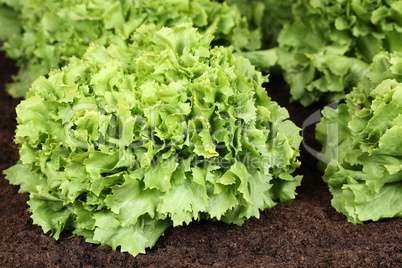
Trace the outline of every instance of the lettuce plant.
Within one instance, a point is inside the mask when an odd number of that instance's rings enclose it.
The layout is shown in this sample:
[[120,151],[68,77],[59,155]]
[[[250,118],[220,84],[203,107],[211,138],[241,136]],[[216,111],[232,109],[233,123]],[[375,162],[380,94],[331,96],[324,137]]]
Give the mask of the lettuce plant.
[[317,138],[328,150],[325,154],[330,157],[325,172],[324,179],[328,184],[333,197],[332,204],[337,210],[345,214],[349,222],[358,223],[370,220],[376,221],[382,218],[402,217],[402,122],[402,51],[393,53],[382,52],[375,56],[369,72],[365,79],[346,96],[346,102],[339,105],[337,109],[325,108],[323,112],[323,120],[317,126]]
[[342,0],[326,0],[322,1],[298,0],[293,6],[292,10],[294,18],[294,22],[285,25],[278,37],[278,62],[283,71],[285,79],[290,86],[292,99],[306,106],[318,101],[331,102],[339,100],[363,79],[366,73],[374,55],[382,51],[388,51],[393,52],[401,47],[402,39],[402,1]]
[[20,161],[5,172],[11,184],[20,185],[20,193],[29,193],[29,210],[35,223],[57,238],[64,229],[71,230],[76,235],[81,235],[89,242],[109,245],[135,255],[152,246],[168,226],[178,226],[202,219],[215,220],[241,225],[247,218],[259,216],[260,210],[272,207],[279,201],[289,201],[295,197],[295,188],[301,183],[301,177],[291,175],[298,166],[299,147],[301,140],[299,129],[289,120],[287,111],[269,98],[261,83],[268,81],[246,58],[232,55],[232,50],[223,46],[211,48],[212,35],[201,34],[187,23],[173,28],[163,28],[157,31],[153,27],[142,26],[135,32],[129,45],[103,47],[95,44],[91,45],[81,59],[73,57],[65,67],[51,71],[48,78],[42,77],[34,82],[26,98],[17,107],[17,127],[15,140],[19,147]]
[[208,31],[215,36],[214,44],[231,46],[238,51],[259,49],[261,45],[261,34],[259,29],[249,29],[247,21],[236,8],[210,0],[161,0],[155,1],[141,0],[137,1],[129,0],[118,1],[108,0],[14,0],[0,0],[0,22],[2,26],[12,24],[0,36],[5,41],[3,49],[9,57],[15,60],[20,68],[13,84],[8,85],[7,90],[13,97],[24,97],[31,83],[41,75],[45,75],[53,68],[59,68],[68,62],[68,58],[72,56],[81,57],[86,50],[90,43],[106,46],[112,44],[120,45],[127,44],[132,33],[142,24],[151,25],[157,29],[183,23],[191,23],[203,32]]

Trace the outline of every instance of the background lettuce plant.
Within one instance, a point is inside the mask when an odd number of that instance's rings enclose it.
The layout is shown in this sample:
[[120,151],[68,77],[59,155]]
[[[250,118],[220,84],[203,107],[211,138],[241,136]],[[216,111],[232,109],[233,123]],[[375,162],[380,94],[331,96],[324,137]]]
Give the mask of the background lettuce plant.
[[375,56],[369,72],[365,79],[346,96],[346,103],[340,104],[336,110],[329,108],[323,110],[323,120],[317,126],[317,138],[327,150],[326,154],[330,160],[325,170],[324,179],[328,184],[333,197],[332,204],[337,210],[345,214],[349,222],[358,223],[370,220],[378,220],[382,218],[402,217],[402,149],[402,51],[392,53],[382,52]]
[[[234,6],[230,7],[225,3],[222,4],[211,0],[186,0],[154,1],[142,0],[138,1],[128,0],[119,1],[107,0],[14,0],[0,0],[0,23],[5,30],[0,33],[0,38],[5,41],[3,49],[9,57],[15,60],[20,68],[18,75],[14,78],[15,82],[7,87],[8,92],[14,97],[24,97],[31,83],[41,75],[45,75],[53,68],[58,68],[66,64],[71,56],[81,57],[91,43],[106,46],[112,44],[120,45],[128,43],[131,35],[143,23],[159,29],[164,26],[168,27],[182,23],[191,23],[202,32],[208,31],[215,36],[214,44],[230,46],[239,51],[246,50],[255,50],[261,48],[261,34],[259,28],[250,28],[247,21]],[[254,58],[258,62],[262,59]]]
[[306,106],[318,101],[331,102],[343,99],[345,94],[358,84],[365,76],[374,55],[382,51],[388,51],[392,52],[401,48],[402,38],[402,1],[342,0],[325,0],[321,1],[299,0],[293,4],[292,10],[294,21],[285,25],[278,37],[278,62],[283,71],[285,79],[290,87],[292,99]]
[[269,98],[261,84],[268,80],[244,58],[233,55],[230,48],[209,46],[214,37],[199,33],[188,24],[154,31],[155,27],[143,26],[136,30],[129,45],[112,45],[107,48],[93,43],[81,59],[73,57],[65,67],[51,71],[48,78],[42,77],[34,82],[26,98],[17,107],[17,128],[15,140],[19,145],[20,161],[5,172],[10,183],[20,186],[20,192],[30,194],[29,207],[34,222],[57,238],[64,229],[72,230],[73,234],[83,236],[89,242],[109,245],[135,255],[152,246],[167,227],[188,224],[194,220],[208,219],[241,225],[247,218],[259,216],[260,210],[272,207],[279,201],[285,202],[295,198],[295,188],[301,183],[301,176],[290,175],[301,164],[297,161],[301,139],[298,128],[289,120],[287,111]]

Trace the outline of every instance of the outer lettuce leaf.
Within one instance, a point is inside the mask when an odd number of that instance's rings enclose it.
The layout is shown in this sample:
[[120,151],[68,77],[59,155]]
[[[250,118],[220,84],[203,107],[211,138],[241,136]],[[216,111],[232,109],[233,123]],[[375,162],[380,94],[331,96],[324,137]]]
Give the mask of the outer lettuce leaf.
[[107,0],[103,1],[93,0],[64,1],[48,0],[31,0],[25,1],[19,0],[13,2],[7,1],[4,6],[10,6],[19,14],[11,18],[9,13],[3,15],[3,6],[0,10],[0,22],[10,23],[18,18],[22,31],[17,27],[18,23],[13,27],[2,33],[5,42],[3,48],[9,57],[15,60],[20,68],[18,75],[14,78],[15,83],[8,85],[7,90],[14,97],[24,97],[29,88],[30,84],[40,76],[45,75],[53,68],[58,68],[66,64],[71,56],[82,57],[90,43],[106,46],[111,44],[120,45],[127,45],[132,34],[142,23],[159,29],[164,26],[172,26],[182,23],[191,23],[203,32],[208,31],[215,36],[214,43],[219,45],[232,46],[238,51],[247,50],[255,50],[261,48],[261,34],[259,29],[250,27],[246,20],[234,6],[229,8],[228,4],[207,0],[153,1],[144,0],[136,1],[131,0],[117,1]]
[[219,220],[240,225],[250,217],[258,217],[261,210],[272,207],[278,202],[289,201],[295,197],[295,188],[300,185],[301,177],[291,175],[300,164],[297,159],[301,140],[299,129],[289,120],[287,111],[269,98],[261,85],[268,80],[245,58],[233,55],[231,48],[219,47],[211,48],[212,35],[199,33],[187,23],[171,28],[163,28],[157,31],[154,26],[143,26],[137,29],[128,45],[112,45],[108,47],[92,44],[81,59],[73,58],[61,69],[51,71],[48,78],[42,77],[34,82],[24,101],[17,106],[18,124],[15,140],[20,146],[20,162],[5,172],[11,183],[21,186],[20,191],[30,193],[30,209],[34,222],[57,238],[63,229],[71,229],[75,234],[84,236],[88,242],[106,244],[135,255],[152,246],[168,226],[177,226],[201,219]]
[[278,58],[276,50],[278,35],[284,25],[293,22],[293,16],[291,12],[289,12],[294,1],[292,0],[281,1],[271,0],[225,0],[230,5],[234,5],[238,8],[242,15],[247,18],[250,28],[254,31],[260,31],[262,36],[262,49],[260,50],[249,49],[248,51],[243,51],[236,53],[248,58],[257,69],[267,73],[269,73],[274,70],[273,67],[276,66]]
[[12,2],[8,3],[8,1],[1,0],[0,3],[0,23],[1,27],[0,36],[0,47],[1,45],[1,41],[3,40],[7,40],[13,36],[15,34],[17,34],[21,32],[21,27],[20,23],[18,19],[18,12],[11,6]]
[[355,86],[364,78],[374,55],[382,51],[388,51],[392,52],[399,49],[402,41],[402,28],[400,23],[402,16],[402,1],[373,1],[367,0],[359,1],[349,0],[345,1],[335,0],[317,1],[299,0],[294,3],[292,10],[294,21],[285,25],[279,35],[278,40],[279,45],[278,52],[278,62],[291,89],[292,99],[306,106],[318,101],[322,101],[327,103],[341,100]]
[[259,70],[266,73],[270,73],[272,68],[277,64],[278,58],[277,53],[275,48],[271,48],[271,49],[258,50],[254,51],[240,51],[236,52],[236,55],[239,55],[248,58],[253,65]]
[[375,221],[383,218],[402,217],[402,161],[401,157],[402,117],[402,60],[402,52],[391,53],[383,52],[375,56],[369,72],[365,79],[346,96],[346,103],[340,104],[336,110],[329,108],[323,110],[323,119],[317,126],[317,139],[331,151],[324,152],[330,159],[323,178],[328,184],[333,195],[332,205],[339,211],[345,214],[350,222],[359,223],[369,220]]
[[294,0],[284,0],[280,1],[272,0],[225,0],[230,5],[236,5],[242,14],[247,17],[250,25],[261,29],[263,36],[263,46],[266,48],[272,48],[277,46],[277,40],[279,33],[284,25],[293,22],[293,16],[290,11]]

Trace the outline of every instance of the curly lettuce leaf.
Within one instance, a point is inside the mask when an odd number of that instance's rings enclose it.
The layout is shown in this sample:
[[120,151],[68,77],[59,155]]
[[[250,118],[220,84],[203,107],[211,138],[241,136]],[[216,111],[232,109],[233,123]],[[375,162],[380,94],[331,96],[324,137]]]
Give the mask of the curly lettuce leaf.
[[277,41],[279,33],[284,25],[293,21],[293,16],[291,12],[289,12],[293,3],[292,0],[281,1],[269,0],[224,0],[230,5],[234,5],[238,8],[242,15],[246,17],[251,30],[260,32],[261,46],[262,49],[256,49],[257,47],[250,49],[236,52],[237,54],[248,58],[257,69],[266,73],[270,73],[277,64],[278,58],[276,48],[278,44]]
[[277,40],[279,33],[284,25],[293,22],[293,16],[291,12],[289,12],[294,2],[293,0],[278,1],[274,0],[224,0],[230,5],[236,5],[242,14],[247,17],[250,25],[261,29],[263,40],[263,48],[272,48],[277,46]]

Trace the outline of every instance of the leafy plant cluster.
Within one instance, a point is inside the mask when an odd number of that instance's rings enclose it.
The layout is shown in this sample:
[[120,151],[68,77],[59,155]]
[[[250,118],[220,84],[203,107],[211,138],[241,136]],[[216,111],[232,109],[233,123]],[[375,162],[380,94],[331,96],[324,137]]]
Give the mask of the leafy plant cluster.
[[318,101],[322,101],[327,103],[341,100],[355,86],[364,78],[366,74],[374,56],[381,51],[395,51],[401,48],[402,38],[402,1],[342,0],[324,0],[320,1],[306,0],[297,0],[292,6],[293,22],[285,24],[278,37],[278,63],[283,71],[284,77],[289,85],[292,99],[306,106]]
[[401,142],[402,86],[402,1],[342,0],[302,0],[292,1],[254,0],[171,0],[167,1],[101,0],[0,0],[0,39],[4,40],[3,48],[21,69],[7,89],[13,97],[27,97],[17,108],[18,122],[15,141],[19,145],[20,161],[5,172],[11,183],[20,185],[20,192],[31,194],[29,204],[34,222],[57,238],[65,228],[91,242],[109,245],[135,255],[152,246],[169,226],[177,226],[201,219],[218,220],[241,225],[247,218],[259,216],[260,211],[295,197],[295,189],[301,182],[301,176],[291,175],[300,164],[297,159],[301,140],[298,128],[289,120],[287,111],[269,98],[261,85],[269,80],[259,72],[269,73],[275,65],[280,67],[293,99],[306,106],[318,101],[329,102],[345,100],[337,109],[324,108],[322,121],[317,127],[317,139],[329,150],[324,154],[329,157],[324,177],[334,197],[332,205],[353,223],[402,216]]
[[325,147],[330,149],[329,154],[331,160],[325,170],[325,174],[323,178],[328,184],[333,197],[332,204],[339,211],[345,214],[350,222],[357,223],[370,220],[378,220],[382,218],[402,217],[401,203],[402,199],[402,104],[402,51],[392,53],[382,52],[375,56],[369,72],[363,81],[347,95],[345,103],[341,104],[335,110],[328,107],[323,110],[323,119],[317,126],[317,138]]
[[207,31],[215,37],[213,43],[219,45],[230,45],[237,50],[253,50],[261,48],[261,34],[258,28],[249,28],[247,21],[235,7],[209,0],[150,1],[146,0],[125,0],[121,1],[105,0],[43,0],[0,0],[0,23],[5,26],[5,30],[0,32],[0,38],[5,41],[2,49],[6,51],[8,56],[16,61],[20,69],[18,74],[14,79],[14,83],[8,85],[7,90],[13,97],[24,97],[31,83],[42,75],[47,75],[50,69],[65,66],[71,56],[81,57],[91,43],[106,46],[113,44],[118,45],[127,45],[131,36],[139,26],[146,24],[159,29],[164,26],[169,27],[183,23],[191,23],[202,32]]
[[42,77],[34,82],[26,98],[17,108],[17,122],[16,141],[20,146],[20,162],[5,172],[11,183],[20,185],[20,192],[30,193],[29,206],[34,222],[58,239],[61,230],[70,229],[74,234],[83,236],[90,242],[110,245],[135,255],[152,246],[167,227],[188,224],[194,220],[211,219],[240,225],[251,216],[259,217],[259,211],[274,206],[277,201],[289,201],[295,197],[295,188],[301,183],[301,176],[290,175],[300,164],[297,160],[301,139],[298,128],[289,120],[287,111],[271,100],[261,84],[268,80],[243,57],[233,56],[231,48],[211,47],[212,36],[199,34],[191,25],[183,24],[172,28],[163,28],[157,31],[152,27],[142,26],[137,30],[128,46],[108,46],[91,45],[81,59],[74,58],[62,69],[52,71],[47,78]]

